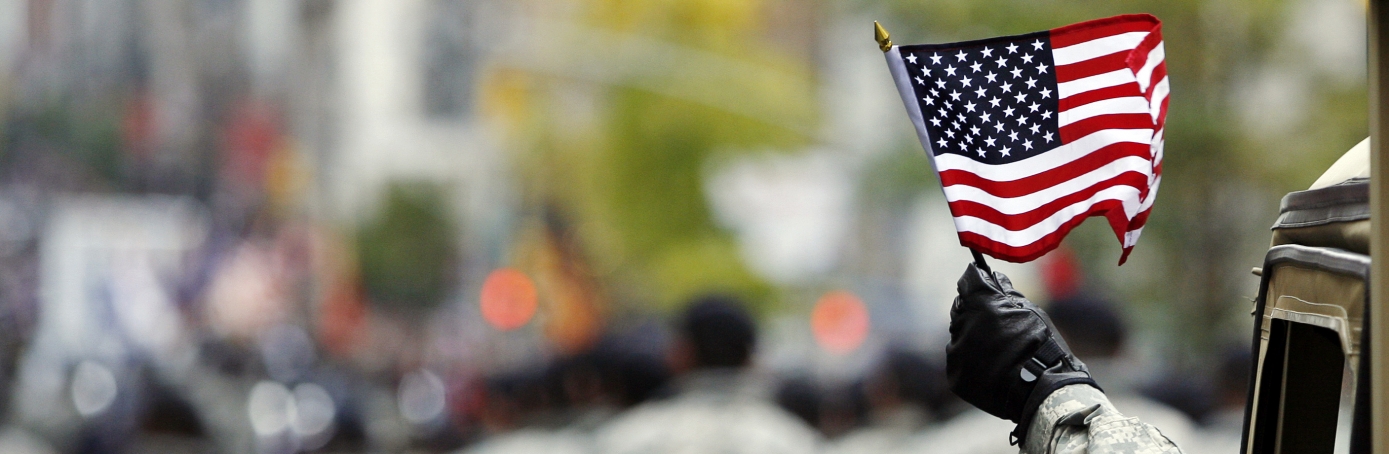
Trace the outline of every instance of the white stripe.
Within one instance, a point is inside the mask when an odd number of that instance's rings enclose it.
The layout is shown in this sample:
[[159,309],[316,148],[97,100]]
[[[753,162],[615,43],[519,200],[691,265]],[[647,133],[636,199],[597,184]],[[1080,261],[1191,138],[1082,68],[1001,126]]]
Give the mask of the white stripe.
[[1170,90],[1168,77],[1164,77],[1154,88],[1150,110],[1151,115],[1155,123],[1161,113],[1162,103],[1164,99],[1168,96]]
[[1140,228],[1126,232],[1124,238],[1123,247],[1126,248],[1134,246],[1137,242],[1144,227],[1140,227]]
[[909,118],[916,130],[919,139],[927,155],[932,161],[934,166],[935,155],[920,107],[916,100],[915,92],[911,85],[911,80],[906,66],[897,46],[892,46],[888,51],[884,53],[887,64],[908,114]]
[[1151,83],[1152,73],[1159,64],[1163,63],[1165,55],[1164,43],[1160,42],[1148,55],[1144,65],[1136,74],[1141,91],[1146,92],[1148,87]]
[[1059,147],[1023,160],[1002,164],[986,164],[958,154],[947,153],[936,156],[934,161],[938,172],[953,170],[965,171],[993,181],[1011,181],[1042,173],[1073,161],[1109,145],[1127,142],[1150,145],[1153,135],[1151,129],[1107,129],[1101,130]]
[[1135,81],[1134,73],[1125,67],[1110,72],[1089,76],[1071,81],[1058,83],[1057,88],[1058,97],[1062,99],[1078,94],[1098,89],[1130,83]]
[[1116,200],[1121,201],[1126,218],[1131,219],[1138,213],[1137,189],[1127,186],[1120,186],[1101,191],[1090,198],[1071,205],[1043,220],[1022,230],[1012,231],[977,217],[969,216],[953,217],[958,232],[972,232],[1012,247],[1020,247],[1034,243],[1046,235],[1056,231],[1062,224],[1086,212],[1096,203],[1107,200]]
[[1132,51],[1150,33],[1146,31],[1139,32],[1128,32],[1104,37],[1064,47],[1053,49],[1053,55],[1054,65],[1059,66],[1072,64],[1123,51]]
[[1125,172],[1133,171],[1144,175],[1143,183],[1147,184],[1152,168],[1152,162],[1144,157],[1131,156],[1116,160],[1082,175],[1029,194],[1008,198],[992,195],[977,187],[960,184],[943,187],[947,202],[966,201],[976,202],[990,207],[1006,215],[1015,215],[1029,212],[1058,199],[1086,189]]
[[1151,109],[1148,100],[1140,96],[1112,98],[1097,101],[1063,111],[1058,114],[1058,127],[1062,127],[1094,116],[1116,114],[1150,114]]

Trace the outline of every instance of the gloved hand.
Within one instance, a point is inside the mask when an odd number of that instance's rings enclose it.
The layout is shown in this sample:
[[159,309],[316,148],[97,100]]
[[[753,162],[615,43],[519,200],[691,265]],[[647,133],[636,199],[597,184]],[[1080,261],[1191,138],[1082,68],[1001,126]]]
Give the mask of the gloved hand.
[[1066,385],[1082,383],[1098,387],[1082,362],[1073,355],[1042,310],[1014,289],[1005,275],[995,272],[992,277],[971,263],[958,283],[958,295],[951,308],[950,342],[947,348],[947,375],[951,390],[961,398],[988,413],[1019,424],[1012,434],[1014,444],[1025,438],[1028,425],[1043,400],[1054,391]]

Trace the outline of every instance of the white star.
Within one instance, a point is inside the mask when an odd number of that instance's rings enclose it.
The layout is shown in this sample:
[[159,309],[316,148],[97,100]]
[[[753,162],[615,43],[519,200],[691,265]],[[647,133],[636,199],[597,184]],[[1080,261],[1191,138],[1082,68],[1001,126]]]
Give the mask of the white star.
[[937,142],[940,148],[945,148],[948,144],[948,143],[944,138],[940,138]]
[[1012,117],[1015,110],[1011,107],[1007,107],[1004,111],[1006,117]]
[[945,88],[946,83],[944,79],[938,79],[935,81],[938,88]]
[[942,57],[937,54],[933,54],[930,58],[932,60],[932,64],[939,64]]
[[973,144],[973,136],[966,135],[964,138],[966,143]]
[[1022,115],[1020,115],[1017,120],[1018,124],[1024,126],[1027,124],[1028,120],[1026,116]]
[[934,105],[935,100],[931,97],[926,97],[921,99],[926,102],[927,105]]
[[983,63],[977,62],[969,66],[971,67],[973,72],[979,72],[981,68],[982,64]]
[[924,76],[930,76],[932,71],[928,68],[923,66],[921,69]]
[[995,97],[988,101],[992,105],[990,106],[995,108],[999,107],[1000,99],[996,97]]
[[1037,134],[1039,129],[1040,125],[1034,123],[1033,125],[1028,128],[1031,130],[1032,134]]
[[1011,149],[1008,147],[1004,147],[1000,150],[1001,156],[1009,156],[1010,154]]
[[1032,78],[1029,78],[1026,82],[1029,88],[1035,88],[1036,80]]
[[986,151],[983,149],[978,149],[977,152],[978,153],[980,157],[986,157]]
[[953,100],[958,101],[961,94],[957,91],[953,91],[950,95],[952,99]]
[[984,112],[981,116],[981,122],[986,123],[992,122],[991,118],[991,114],[987,112]]
[[929,90],[930,95],[933,96],[938,96],[938,91],[935,89],[933,88]]
[[1032,146],[1030,139],[1023,142],[1024,149],[1031,150]]
[[963,86],[967,87],[971,86],[971,79],[967,77],[961,78],[961,82]]
[[1041,115],[1043,119],[1048,120],[1051,118],[1052,114],[1050,111],[1043,111],[1042,115]]
[[914,78],[918,85],[924,85],[924,80],[920,77],[919,76]]
[[906,58],[907,61],[912,64],[916,64],[917,62],[917,57],[913,54],[909,54]]
[[1016,131],[1012,131],[1010,130],[1009,136],[1010,140],[1015,141],[1017,141],[1017,135]]
[[1011,83],[1003,83],[1002,86],[1002,90],[1005,94],[1011,92]]
[[1017,94],[1016,93],[1015,98],[1018,103],[1020,103],[1024,102],[1025,98],[1025,93],[1021,92]]
[[1016,78],[1020,77],[1022,69],[1020,68],[1015,68],[1011,70],[1010,71],[1015,79]]
[[1006,66],[1007,61],[1004,57],[1000,56],[996,61],[997,65],[1001,68]]
[[995,144],[996,140],[994,138],[990,137],[985,139],[985,142],[987,146],[991,147],[995,146]]
[[1053,140],[1053,133],[1049,131],[1043,136],[1047,142],[1049,142]]
[[981,87],[975,91],[977,97],[982,98],[983,94],[985,94],[986,90],[985,88]]
[[[957,114],[957,117],[960,122],[965,122],[966,120],[966,118],[964,114],[962,112],[961,114]],[[958,130],[958,125],[957,128]]]
[[1022,58],[1024,62],[1029,64],[1033,62],[1032,61],[1033,57],[1029,54],[1025,54]]
[[975,110],[976,105],[974,103],[970,102],[964,105],[964,106],[968,112],[974,112]]
[[1015,53],[1018,46],[1014,43],[1010,43],[1010,45],[1006,47],[1008,49],[1010,54],[1011,54]]
[[961,50],[958,54],[956,54],[957,57],[959,61],[965,61],[966,56],[967,54]]
[[991,57],[992,55],[992,49],[988,47],[985,47],[982,51],[983,58],[984,57]]
[[936,127],[940,127],[941,123],[941,119],[939,118],[933,118],[929,120],[932,124],[932,125]]
[[1043,98],[1050,98],[1051,91],[1049,88],[1045,88],[1040,92]]
[[951,66],[946,66],[946,71],[949,76],[955,76],[955,69],[952,64]]
[[958,142],[959,147],[962,151],[966,150],[966,144],[963,142]]
[[1037,111],[1040,106],[1040,105],[1035,102],[1028,106],[1031,112],[1037,112]]
[[1036,67],[1040,75],[1040,73],[1046,73],[1047,71],[1048,65],[1047,65],[1043,63]]
[[980,133],[980,128],[977,126],[972,126],[971,128],[971,132],[974,136],[978,136]]
[[1036,50],[1041,50],[1043,46],[1043,43],[1039,40],[1038,40],[1031,44]]
[[997,75],[992,72],[990,72],[985,76],[989,83],[996,83],[996,79]]
[[997,132],[1001,133],[1004,127],[1002,122],[995,122],[994,125]]
[[944,131],[948,137],[952,139],[954,139],[955,135],[954,131],[948,129]]

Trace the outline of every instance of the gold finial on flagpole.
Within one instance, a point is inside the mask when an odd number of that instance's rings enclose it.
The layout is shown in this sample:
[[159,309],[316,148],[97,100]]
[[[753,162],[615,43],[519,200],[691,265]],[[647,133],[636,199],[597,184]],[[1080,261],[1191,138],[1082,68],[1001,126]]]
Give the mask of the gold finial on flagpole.
[[875,34],[875,38],[878,43],[880,48],[883,52],[887,52],[891,49],[892,45],[889,34],[877,21],[874,21]]

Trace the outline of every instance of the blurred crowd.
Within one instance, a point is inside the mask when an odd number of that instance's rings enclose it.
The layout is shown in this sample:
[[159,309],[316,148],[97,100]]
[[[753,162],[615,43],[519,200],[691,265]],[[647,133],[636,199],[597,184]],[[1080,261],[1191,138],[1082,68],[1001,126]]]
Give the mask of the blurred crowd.
[[1129,264],[1116,268],[1112,234],[1083,224],[1057,253],[1030,264],[993,264],[1045,309],[1120,411],[1152,423],[1189,452],[1235,452],[1247,386],[1250,269],[1264,255],[1279,196],[1302,187],[1364,132],[1364,4],[1353,0],[1213,3],[1195,0],[1047,3],[1013,0],[158,0],[0,0],[0,453],[543,452],[547,454],[664,452],[1007,453],[1010,424],[973,409],[949,392],[943,359],[955,281],[969,259],[868,29],[879,18],[903,42],[943,42],[1036,31],[1112,14],[1150,12],[1164,19],[1174,86],[1164,197]]

